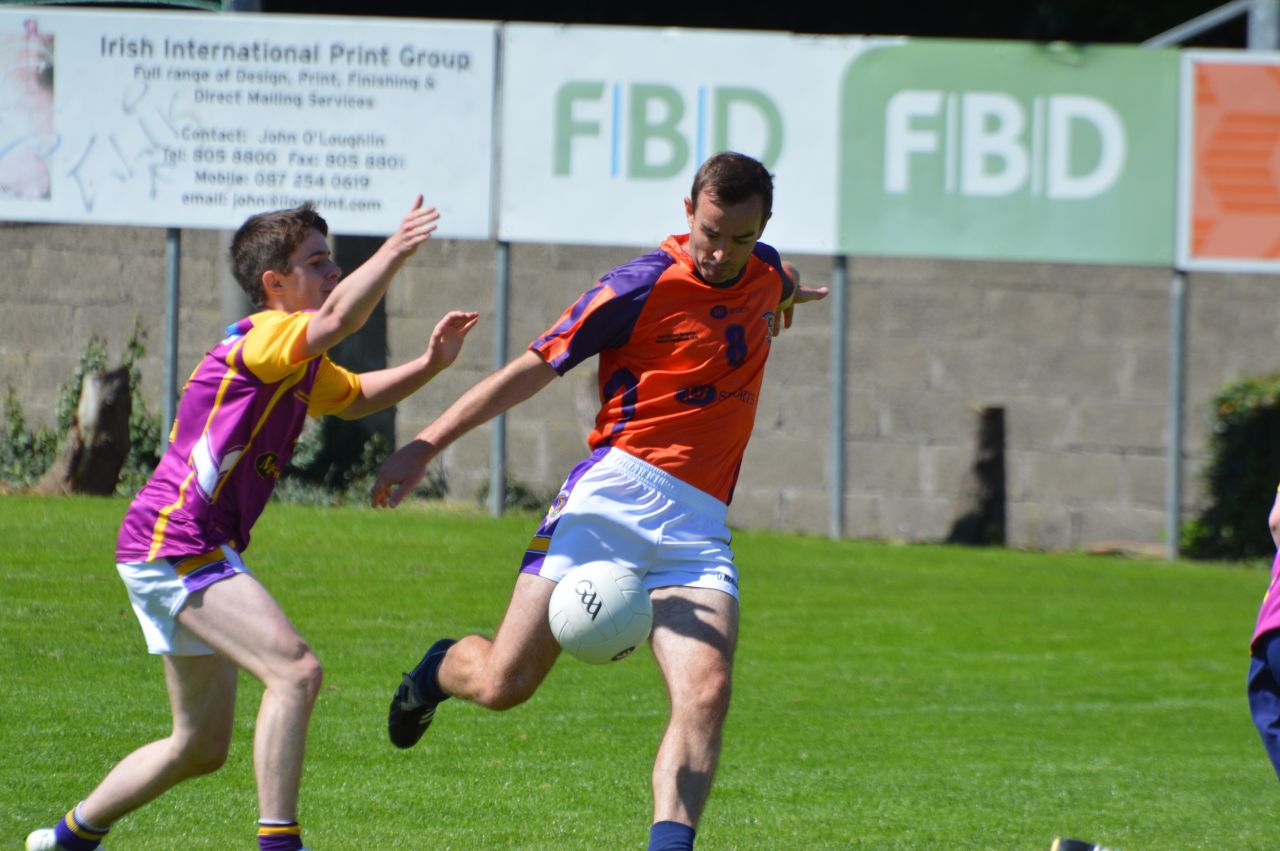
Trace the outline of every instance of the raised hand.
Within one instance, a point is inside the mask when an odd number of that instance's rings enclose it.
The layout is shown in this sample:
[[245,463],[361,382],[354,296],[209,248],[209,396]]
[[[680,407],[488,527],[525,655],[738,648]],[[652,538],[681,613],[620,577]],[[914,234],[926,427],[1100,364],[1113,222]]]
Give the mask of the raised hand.
[[402,257],[411,256],[420,244],[426,241],[437,228],[440,215],[436,207],[423,207],[424,198],[420,193],[398,228],[387,240],[387,246],[398,255]]
[[438,322],[433,331],[426,352],[426,359],[433,369],[438,370],[446,368],[454,362],[461,350],[467,333],[474,327],[478,320],[478,313],[473,311],[451,311]]

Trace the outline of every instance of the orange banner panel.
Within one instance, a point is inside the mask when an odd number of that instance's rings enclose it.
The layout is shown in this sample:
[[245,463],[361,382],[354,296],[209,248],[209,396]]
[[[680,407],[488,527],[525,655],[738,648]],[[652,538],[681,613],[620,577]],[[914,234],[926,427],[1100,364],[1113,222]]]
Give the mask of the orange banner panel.
[[1262,64],[1200,62],[1195,65],[1195,102],[1193,106],[1194,154],[1192,164],[1192,200],[1189,255],[1192,259],[1280,260],[1280,67]]

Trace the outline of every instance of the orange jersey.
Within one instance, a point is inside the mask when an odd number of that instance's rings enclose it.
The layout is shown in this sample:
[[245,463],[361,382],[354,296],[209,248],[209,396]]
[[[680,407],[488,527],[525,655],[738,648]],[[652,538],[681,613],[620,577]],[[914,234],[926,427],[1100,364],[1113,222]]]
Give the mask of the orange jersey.
[[701,280],[684,248],[688,235],[668,237],[660,249],[614,269],[564,311],[557,323],[529,346],[561,375],[590,356],[599,354],[598,379],[601,407],[588,441],[591,448],[615,446],[728,503],[754,423],[758,396],[771,343],[770,327],[781,304],[793,297],[794,287],[782,271],[777,250],[759,242],[738,279],[715,286]]

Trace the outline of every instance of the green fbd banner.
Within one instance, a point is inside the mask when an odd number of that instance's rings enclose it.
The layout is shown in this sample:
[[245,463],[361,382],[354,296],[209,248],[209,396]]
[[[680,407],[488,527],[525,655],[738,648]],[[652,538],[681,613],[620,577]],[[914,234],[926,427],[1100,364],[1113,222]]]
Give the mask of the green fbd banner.
[[1172,265],[1176,181],[1177,53],[1172,51],[1115,46],[1082,47],[1015,42],[903,41],[864,51],[846,67],[841,91],[838,239],[842,253],[1061,262]]

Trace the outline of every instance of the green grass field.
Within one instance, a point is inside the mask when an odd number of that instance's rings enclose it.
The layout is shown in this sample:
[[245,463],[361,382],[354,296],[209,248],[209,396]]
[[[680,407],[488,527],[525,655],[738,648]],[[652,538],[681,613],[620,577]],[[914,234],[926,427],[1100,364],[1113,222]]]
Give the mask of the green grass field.
[[[1267,576],[1263,565],[1229,566],[840,541],[759,533],[735,535],[744,601],[734,699],[720,771],[699,835],[700,849],[1047,849],[1054,835],[1076,836],[1123,849],[1269,849],[1277,847],[1277,782],[1250,722],[1244,691],[1248,640]],[[301,811],[305,840],[319,851],[343,849],[644,848],[650,814],[648,774],[666,714],[665,695],[647,651],[605,668],[564,657],[532,701],[503,714],[449,701],[418,748],[398,752],[385,738],[386,707],[400,675],[435,637],[492,629],[505,606],[515,567],[537,520],[406,506],[394,512],[272,505],[258,526],[247,560],[315,647],[327,674],[311,732]],[[169,729],[160,662],[148,654],[113,567],[114,532],[125,507],[123,500],[0,498],[0,793],[0,847],[17,848],[32,828],[52,823],[129,750]],[[260,687],[242,679],[236,737],[228,764],[217,774],[185,784],[116,825],[107,844],[111,850],[254,849],[251,738]]]

